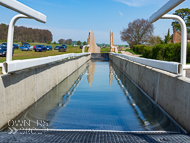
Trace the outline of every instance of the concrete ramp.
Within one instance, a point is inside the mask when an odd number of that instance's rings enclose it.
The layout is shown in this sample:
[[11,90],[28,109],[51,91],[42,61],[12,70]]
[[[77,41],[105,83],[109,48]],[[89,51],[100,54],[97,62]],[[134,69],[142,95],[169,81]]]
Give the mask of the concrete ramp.
[[100,47],[97,46],[95,39],[94,32],[91,30],[89,33],[89,34],[87,41],[89,46],[90,44],[90,47],[88,47],[87,52],[90,53],[100,53]]

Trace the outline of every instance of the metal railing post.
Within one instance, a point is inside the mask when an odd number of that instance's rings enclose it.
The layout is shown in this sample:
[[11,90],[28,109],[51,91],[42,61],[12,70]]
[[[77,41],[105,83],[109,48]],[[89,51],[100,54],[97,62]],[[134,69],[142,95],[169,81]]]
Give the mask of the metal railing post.
[[89,45],[84,45],[82,49],[82,53],[85,53],[85,48],[86,46],[89,47],[91,46]]
[[[179,23],[181,27],[181,63],[183,67],[186,65],[187,49],[187,30],[185,21],[179,16],[177,15],[165,14],[167,15],[162,16],[161,19],[173,19],[179,22]],[[182,76],[185,77],[186,77],[186,70],[183,69],[182,72]]]
[[14,27],[17,20],[21,18],[30,18],[22,14],[19,14],[15,16],[11,19],[9,26],[7,40],[7,49],[6,58],[6,62],[12,61],[12,57],[13,47],[13,43],[14,31]]

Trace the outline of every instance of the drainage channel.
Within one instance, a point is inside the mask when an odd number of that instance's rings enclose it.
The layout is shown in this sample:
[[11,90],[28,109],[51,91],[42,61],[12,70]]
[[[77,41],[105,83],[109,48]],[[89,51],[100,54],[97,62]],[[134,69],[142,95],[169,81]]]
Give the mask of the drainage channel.
[[155,104],[131,81],[110,62],[102,61],[90,61],[84,65],[61,83],[36,103],[29,109],[16,119],[12,121],[6,129],[0,135],[0,142],[9,140],[10,141],[35,142],[39,141],[40,142],[44,141],[53,142],[53,139],[62,142],[151,142],[182,141],[189,142],[190,140],[189,136],[184,134],[183,130],[166,114]]

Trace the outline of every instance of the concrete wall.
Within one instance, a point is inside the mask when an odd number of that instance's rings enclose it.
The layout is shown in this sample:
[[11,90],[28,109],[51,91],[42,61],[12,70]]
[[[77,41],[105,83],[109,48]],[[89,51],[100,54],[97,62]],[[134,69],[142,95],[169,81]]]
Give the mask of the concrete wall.
[[90,54],[89,56],[85,56],[63,61],[53,63],[25,70],[9,75],[2,75],[0,78],[0,118],[0,128],[1,128],[8,123],[8,121],[13,119],[38,100],[62,81],[70,75],[90,59]]
[[133,62],[123,58],[111,55],[110,54],[110,59],[117,68],[124,72],[128,77],[132,80],[148,95],[170,115],[176,122],[180,125],[189,133],[190,133],[190,79],[188,78],[183,77],[164,71],[143,65]]

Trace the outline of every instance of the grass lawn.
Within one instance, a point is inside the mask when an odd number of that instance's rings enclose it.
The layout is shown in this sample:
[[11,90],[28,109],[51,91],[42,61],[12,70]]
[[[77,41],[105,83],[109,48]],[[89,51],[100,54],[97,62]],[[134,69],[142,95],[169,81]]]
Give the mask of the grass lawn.
[[110,47],[105,47],[107,48],[101,48],[101,53],[109,53],[110,51]]
[[[78,48],[80,47],[72,47],[72,45],[67,45],[67,52],[58,52],[58,50],[54,50],[54,47],[58,45],[50,44],[43,44],[46,45],[52,45],[53,49],[52,51],[40,52],[35,52],[34,50],[32,51],[21,51],[19,48],[18,50],[16,49],[14,50],[13,59],[13,60],[17,60],[28,59],[37,58],[51,56],[59,55],[63,54],[72,53],[81,53],[82,51],[82,50]],[[4,62],[6,59],[6,57],[0,57],[0,63]],[[35,44],[31,44],[32,46],[37,45],[36,42]]]
[[[82,53],[82,49],[79,48],[79,45],[78,47],[74,47],[71,45],[67,45],[67,52],[58,52],[58,50],[54,50],[55,45],[56,46],[62,46],[59,44],[54,44],[38,43],[30,43],[31,46],[40,45],[51,45],[53,48],[53,50],[52,51],[40,52],[35,52],[34,50],[32,51],[21,51],[19,48],[18,50],[16,49],[14,50],[13,59],[13,60],[17,60],[28,59],[44,57],[51,56],[59,55],[63,54],[72,53]],[[110,52],[110,48],[101,48],[101,53],[108,53]],[[0,57],[0,63],[4,63],[2,62],[6,61],[6,57]],[[21,47],[21,43],[17,43],[20,45]],[[87,51],[87,47],[86,50],[84,51]]]
[[[101,53],[109,53],[110,52],[110,48],[101,48]],[[85,52],[87,52],[87,46],[85,49]]]

